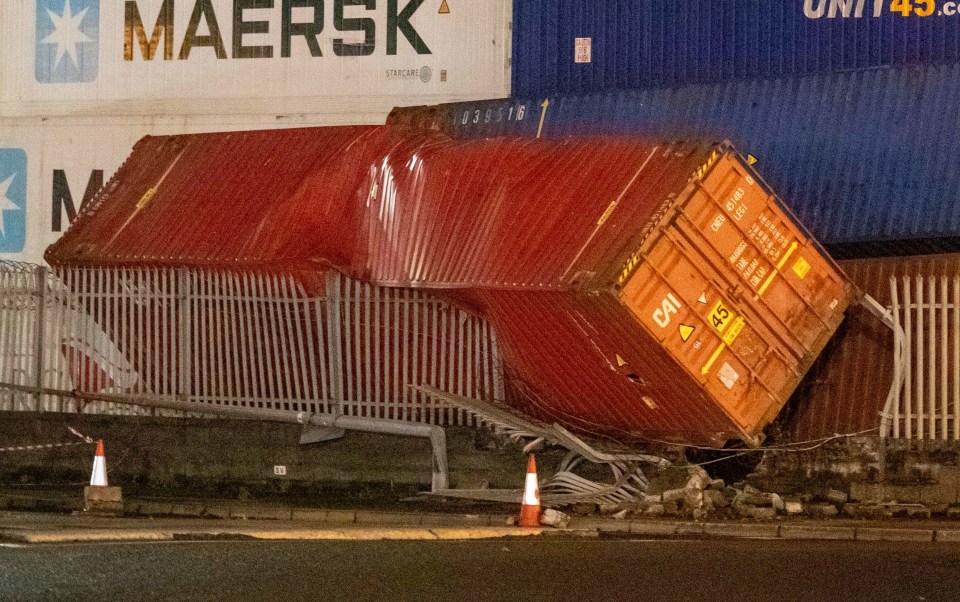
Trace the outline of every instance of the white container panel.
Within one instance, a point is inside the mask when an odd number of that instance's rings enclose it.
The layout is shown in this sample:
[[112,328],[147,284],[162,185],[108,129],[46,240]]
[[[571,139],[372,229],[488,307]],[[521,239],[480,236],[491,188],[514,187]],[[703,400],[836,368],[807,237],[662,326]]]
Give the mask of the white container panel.
[[0,22],[6,25],[0,47],[0,116],[72,115],[156,115],[315,112],[387,112],[393,106],[509,96],[512,0],[20,0],[0,2]]
[[351,115],[240,116],[220,117],[154,117],[98,119],[86,118],[0,118],[0,260],[8,260],[41,263],[44,251],[68,227],[80,204],[108,180],[130,153],[135,142],[144,136],[309,126],[367,124],[383,123],[383,114],[355,114]]

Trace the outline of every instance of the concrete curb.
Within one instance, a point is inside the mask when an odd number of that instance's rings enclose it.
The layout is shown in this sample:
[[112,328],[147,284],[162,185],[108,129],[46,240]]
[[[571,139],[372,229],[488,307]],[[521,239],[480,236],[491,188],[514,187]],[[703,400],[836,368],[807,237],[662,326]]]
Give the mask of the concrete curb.
[[[397,512],[373,510],[321,509],[274,505],[260,505],[253,503],[233,503],[221,501],[207,504],[195,501],[184,502],[126,499],[123,505],[123,514],[127,517],[162,518],[185,518],[283,521],[300,521],[345,524],[362,524],[367,525],[386,524],[405,527],[425,526],[454,527],[466,526],[491,527],[506,526],[508,515],[432,513],[426,512]],[[75,513],[82,511],[83,507],[82,501],[67,499],[33,498],[25,496],[7,496],[0,494],[0,512],[9,511]]]
[[858,526],[842,526],[774,523],[704,523],[649,521],[605,521],[610,524],[597,525],[603,521],[590,520],[576,526],[580,528],[596,529],[599,536],[624,535],[664,538],[697,537],[836,541],[883,541],[960,543],[960,528],[952,529]]
[[[178,530],[123,528],[89,529],[34,529],[13,527],[0,530],[0,541],[16,543],[63,543],[67,542],[237,538],[264,539],[315,539],[338,540],[404,539],[439,540],[541,536],[552,538],[576,537],[725,538],[752,539],[878,541],[960,543],[960,528],[942,528],[928,526],[839,525],[780,522],[704,522],[657,520],[616,520],[607,518],[575,517],[569,528],[536,530],[507,527],[508,515],[496,515],[394,512],[373,510],[316,509],[228,502],[133,500],[124,503],[125,515],[146,518],[171,517],[197,521],[197,526]],[[0,510],[76,512],[77,504],[68,499],[0,496]],[[202,528],[203,519],[222,519],[238,522],[237,528]],[[282,521],[319,524],[316,528],[308,526],[267,526]]]
[[394,540],[468,540],[537,537],[543,535],[542,529],[494,528],[470,528],[385,528],[367,529],[363,528],[327,529],[235,529],[187,530],[181,529],[173,530],[113,529],[105,528],[82,530],[55,530],[5,529],[0,531],[0,541],[23,544],[59,544],[70,543],[195,540],[200,541],[248,539],[257,540],[326,540],[349,541]]
[[[69,528],[65,529],[11,528],[0,529],[0,541],[14,543],[37,544],[120,541],[222,540],[233,539],[276,540],[330,540],[353,541],[388,540],[467,540],[527,537],[560,538],[644,537],[670,539],[680,538],[755,539],[917,542],[960,543],[960,529],[922,529],[849,526],[829,526],[762,523],[696,523],[641,521],[608,521],[602,525],[583,525],[566,529],[524,529],[515,527],[465,526],[412,526],[392,524],[360,523],[348,526],[305,528],[286,525],[271,528],[262,524],[252,524],[235,527],[181,527],[145,529],[138,528],[104,527],[84,529]],[[371,513],[371,517],[385,519],[384,513]]]

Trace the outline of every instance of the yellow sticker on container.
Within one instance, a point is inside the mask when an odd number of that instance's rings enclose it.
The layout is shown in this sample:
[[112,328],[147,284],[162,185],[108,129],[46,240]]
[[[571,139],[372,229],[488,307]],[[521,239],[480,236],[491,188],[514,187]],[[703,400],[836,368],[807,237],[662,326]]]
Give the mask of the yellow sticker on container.
[[146,206],[157,192],[155,188],[151,187],[144,194],[141,198],[136,205],[136,209],[139,210]]
[[694,331],[694,327],[687,325],[682,324],[679,326],[679,330],[682,341],[684,342],[688,341],[688,340]]
[[801,256],[793,266],[793,270],[800,279],[804,279],[809,271],[810,267],[809,263]]
[[745,319],[742,317],[737,317],[733,322],[733,323],[723,336],[723,340],[728,346],[733,344],[745,325]]
[[735,317],[735,316],[729,309],[725,307],[722,301],[718,301],[711,312],[708,318],[709,323],[719,332],[722,334],[728,325]]

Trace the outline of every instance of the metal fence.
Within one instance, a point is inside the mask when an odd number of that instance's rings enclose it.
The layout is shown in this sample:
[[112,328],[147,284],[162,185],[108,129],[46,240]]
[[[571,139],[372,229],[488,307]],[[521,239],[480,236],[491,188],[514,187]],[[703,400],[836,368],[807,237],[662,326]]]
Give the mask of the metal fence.
[[885,413],[885,419],[889,421],[889,429],[883,430],[895,439],[960,441],[960,276],[908,276],[900,278],[891,278],[892,315],[897,326],[894,330],[894,391]]
[[[503,382],[495,334],[487,322],[422,291],[371,286],[332,272],[311,275],[322,279],[322,294],[309,294],[300,276],[287,273],[181,269],[69,268],[56,273],[40,266],[0,262],[0,383],[60,391],[152,397],[239,407],[331,414],[444,425],[467,423],[468,415],[412,388],[422,384],[458,395],[480,399],[503,399]],[[118,414],[155,411],[104,402],[85,403],[64,396],[9,391],[0,392],[0,410],[69,411]]]

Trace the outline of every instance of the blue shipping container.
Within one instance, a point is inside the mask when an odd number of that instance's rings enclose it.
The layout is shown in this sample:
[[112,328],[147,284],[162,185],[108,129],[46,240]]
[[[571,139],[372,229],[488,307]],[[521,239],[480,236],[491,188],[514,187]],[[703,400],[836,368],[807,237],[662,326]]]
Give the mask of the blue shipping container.
[[907,254],[960,247],[960,78],[960,65],[934,67],[866,70],[846,73],[576,96],[485,101],[395,110],[391,120],[441,128],[453,136],[469,138],[508,135],[547,136],[631,133],[661,137],[693,137],[731,140],[741,152],[756,156],[759,171],[817,238],[837,257]]
[[[696,83],[717,83],[735,79],[821,73],[873,67],[948,63],[960,58],[960,1],[950,0],[514,0],[513,94],[517,96],[562,93],[589,93],[607,90]],[[590,62],[577,62],[576,39],[590,38]],[[584,51],[578,60],[588,59]]]

